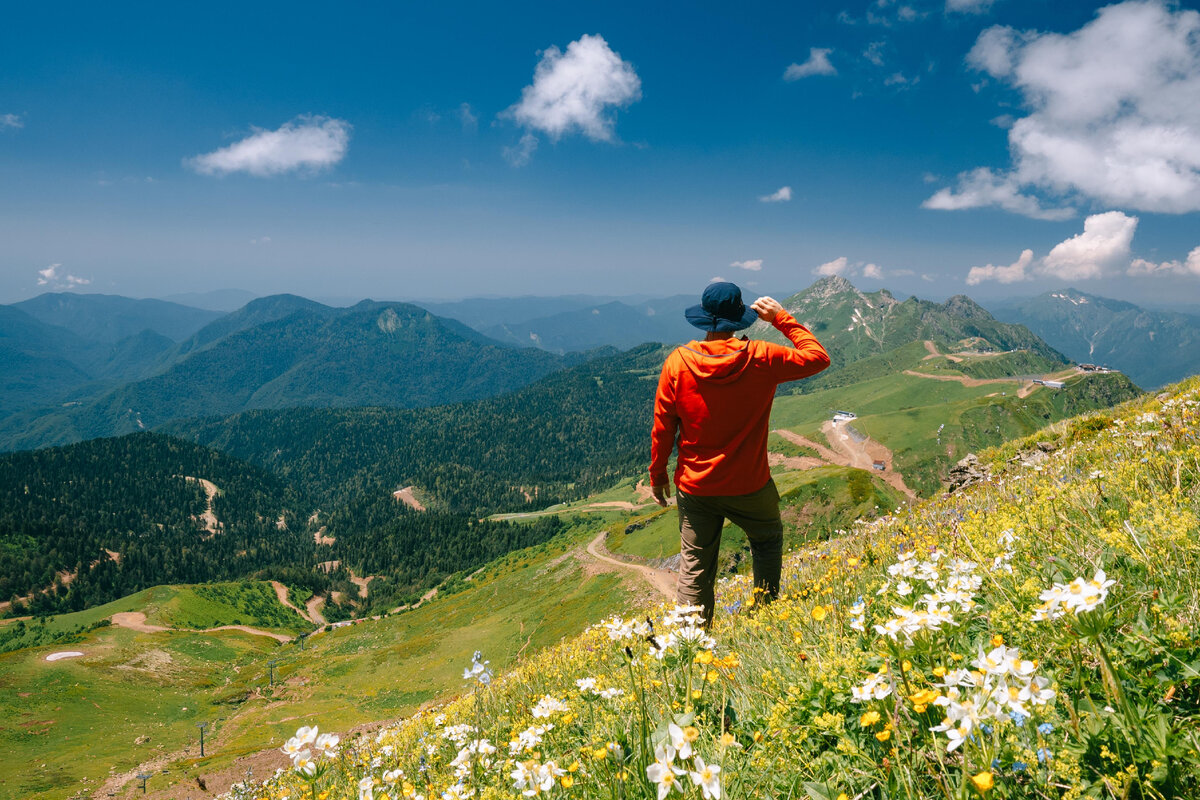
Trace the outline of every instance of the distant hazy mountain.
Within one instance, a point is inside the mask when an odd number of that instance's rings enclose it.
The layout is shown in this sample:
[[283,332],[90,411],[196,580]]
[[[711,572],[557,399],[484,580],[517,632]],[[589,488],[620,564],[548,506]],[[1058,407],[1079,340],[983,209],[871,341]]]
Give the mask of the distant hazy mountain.
[[[477,330],[482,331],[500,325],[518,325],[534,320],[614,302],[637,303],[645,298],[586,295],[563,295],[556,296],[486,297],[468,298],[456,301],[412,301],[416,304],[440,316],[455,319]],[[521,346],[531,346],[528,342]]]
[[12,306],[47,324],[63,327],[88,341],[112,344],[146,330],[152,331],[174,341],[182,341],[222,315],[222,312],[201,309],[155,299],[135,299],[113,295],[60,292],[43,294]]
[[1200,317],[1165,311],[1146,310],[1131,303],[1086,294],[1073,288],[1044,293],[1036,297],[995,305],[996,315],[1000,318],[1025,325],[1051,344],[1078,362],[1105,365],[1121,370],[1140,386],[1154,388],[1200,372]]
[[236,289],[225,289],[205,292],[180,293],[166,296],[160,299],[197,308],[222,312],[231,312],[240,308],[261,295],[250,292]]
[[54,400],[90,378],[83,365],[98,355],[98,350],[67,330],[46,324],[11,306],[0,305],[0,412],[6,413]]
[[[1024,351],[1040,361],[1039,371],[1066,364],[1065,357],[1024,326],[1001,322],[967,296],[958,295],[941,304],[911,297],[900,302],[885,289],[864,294],[842,277],[835,276],[819,280],[807,289],[781,302],[801,322],[810,328],[828,349],[835,368],[868,357],[883,353],[910,342],[927,340],[942,348],[982,351]],[[759,321],[751,331],[767,338],[781,338],[770,328]]]
[[699,301],[692,295],[680,296],[632,304],[619,301],[589,305],[522,322],[507,322],[478,329],[490,337],[519,346],[534,346],[554,352],[586,350],[605,345],[626,349],[647,342],[683,342],[696,338],[698,330],[685,321],[683,310]]
[[300,298],[288,295],[262,298],[206,327],[161,359],[165,366],[156,374],[117,387],[69,406],[24,412],[0,422],[0,447],[14,450],[132,432],[180,418],[232,414],[245,409],[371,405],[414,407],[443,404],[495,395],[527,384],[572,362],[547,352],[503,346],[452,320],[443,320],[414,305],[365,301],[349,309],[334,309]]

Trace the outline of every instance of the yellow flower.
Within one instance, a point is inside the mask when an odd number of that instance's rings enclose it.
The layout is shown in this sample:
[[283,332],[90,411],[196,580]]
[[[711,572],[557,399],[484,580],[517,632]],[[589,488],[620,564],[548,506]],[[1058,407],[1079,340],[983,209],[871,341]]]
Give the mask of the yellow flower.
[[700,732],[695,726],[688,726],[683,728],[683,734],[685,741],[691,743],[696,741],[700,737]]
[[702,695],[702,691],[699,689],[694,689],[691,695],[693,699],[699,699]]
[[815,621],[820,622],[824,620],[827,614],[824,606],[819,605],[812,608],[811,615]]
[[722,747],[727,747],[732,745],[735,743],[735,739],[732,734],[727,732],[723,733],[720,739],[720,743]]
[[574,783],[574,777],[569,774],[560,777],[560,782],[563,788],[570,788]]
[[912,665],[910,661],[906,659],[902,661],[901,665],[901,669],[902,673],[906,673],[912,670]]
[[880,712],[871,709],[860,716],[860,725],[863,727],[869,727],[879,722],[881,718]]
[[572,773],[577,772],[580,768],[580,764],[577,760],[568,767],[568,772]]
[[884,729],[874,735],[876,739],[882,742],[887,741],[891,736],[891,729]]
[[719,673],[714,670],[709,670],[705,675],[705,680],[710,683],[715,683],[719,678]]
[[695,660],[699,664],[707,665],[713,662],[714,656],[712,652],[708,650],[705,650],[696,655]]
[[926,706],[938,698],[939,693],[932,689],[926,688],[911,695],[909,699],[916,706]]
[[844,792],[843,792],[838,795],[837,800],[849,800],[849,796]]
[[937,677],[944,677],[947,671],[944,666],[939,666],[932,669],[932,674]]
[[753,735],[753,742],[758,743],[762,741],[763,737],[762,732],[756,731]]
[[991,643],[993,647],[999,647],[1004,644],[1004,640],[1003,636],[999,634],[996,634],[991,637]]
[[603,760],[607,757],[608,753],[608,749],[604,747],[600,747],[591,751],[592,758],[596,760]]
[[980,793],[985,793],[992,789],[994,785],[994,781],[993,774],[989,771],[983,771],[971,777],[971,782]]

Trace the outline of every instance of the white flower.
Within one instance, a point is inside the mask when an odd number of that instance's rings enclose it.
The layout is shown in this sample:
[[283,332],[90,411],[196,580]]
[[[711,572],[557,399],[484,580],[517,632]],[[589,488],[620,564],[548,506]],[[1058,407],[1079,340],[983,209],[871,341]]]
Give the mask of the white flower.
[[386,783],[392,784],[395,783],[404,777],[402,770],[396,768],[395,770],[385,771],[382,776],[382,780]]
[[484,686],[490,685],[493,675],[488,666],[491,662],[481,660],[481,651],[475,651],[472,658],[472,666],[464,670],[463,680],[473,680]]
[[315,747],[319,752],[319,754],[327,758],[333,758],[336,754],[336,749],[341,739],[336,735],[325,733],[316,737],[315,742]]
[[671,740],[671,746],[681,759],[686,759],[692,757],[692,746],[683,729],[672,722],[668,727],[668,733]]
[[316,773],[317,766],[309,751],[306,750],[297,754],[292,757],[293,767],[296,771],[310,777]]
[[294,758],[299,753],[305,750],[305,743],[301,741],[298,737],[291,737],[280,750],[290,758]]
[[902,596],[906,596],[912,593],[913,589],[910,583],[907,581],[902,580],[896,585],[896,593]]
[[673,788],[682,793],[682,787],[677,779],[684,774],[684,770],[675,767],[673,763],[675,752],[674,747],[659,745],[655,752],[656,761],[645,769],[649,780],[657,785],[657,800],[664,800]]
[[852,702],[859,703],[866,702],[870,700],[881,700],[889,696],[892,692],[892,686],[887,674],[882,671],[871,676],[860,686],[852,687]]
[[589,678],[582,678],[575,681],[576,685],[581,693],[594,690],[597,684],[596,678],[587,677]]
[[318,726],[312,726],[310,727],[306,726],[298,729],[295,738],[299,740],[301,744],[310,744],[314,742],[318,735]]
[[374,796],[375,779],[369,776],[361,779],[358,784],[358,794],[359,800],[373,800]]
[[551,723],[544,726],[531,726],[519,734],[516,739],[511,740],[509,744],[509,752],[514,755],[533,750],[540,744],[545,733],[554,727]]
[[687,772],[693,784],[701,789],[703,796],[706,800],[721,800],[721,789],[719,776],[720,766],[706,764],[698,754],[694,760],[695,770]]
[[600,697],[607,700],[612,700],[623,695],[624,694],[624,690],[620,688],[612,687],[596,692],[596,694]]
[[533,760],[523,762],[518,762],[511,775],[514,781],[513,789],[521,790],[524,796],[532,797],[553,790],[556,778],[565,774],[565,770],[558,767],[553,761],[549,761],[544,764],[539,764]]
[[549,717],[557,713],[561,713],[569,711],[569,707],[563,702],[549,695],[544,695],[532,709],[532,717],[539,718]]

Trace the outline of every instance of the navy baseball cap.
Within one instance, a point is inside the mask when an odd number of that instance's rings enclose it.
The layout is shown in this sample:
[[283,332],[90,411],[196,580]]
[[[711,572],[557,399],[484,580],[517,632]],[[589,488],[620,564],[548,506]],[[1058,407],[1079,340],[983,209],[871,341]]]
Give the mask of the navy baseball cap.
[[742,330],[752,325],[758,318],[758,314],[744,304],[740,288],[731,282],[713,282],[703,292],[701,304],[687,308],[684,314],[689,323],[705,331],[728,332]]

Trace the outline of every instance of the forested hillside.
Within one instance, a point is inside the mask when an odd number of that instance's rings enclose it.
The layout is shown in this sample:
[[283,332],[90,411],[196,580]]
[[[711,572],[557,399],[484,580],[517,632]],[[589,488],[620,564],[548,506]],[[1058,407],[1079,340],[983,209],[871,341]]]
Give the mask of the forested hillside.
[[167,353],[155,354],[158,373],[113,388],[102,386],[99,394],[82,393],[66,405],[24,411],[0,422],[0,449],[24,449],[139,431],[179,418],[231,414],[252,408],[333,407],[376,405],[410,408],[487,397],[517,388],[585,357],[566,359],[537,349],[502,346],[459,323],[439,318],[413,305],[364,301],[350,309],[335,309],[301,298],[284,295],[256,300],[243,309],[213,322]]
[[227,418],[175,422],[162,430],[218,449],[271,470],[308,491],[323,508],[339,508],[366,494],[393,504],[392,491],[414,484],[440,509],[477,514],[539,506],[579,497],[643,468],[648,458],[647,432],[658,371],[666,351],[658,345],[646,345],[622,354],[594,360],[554,374],[522,390],[486,400],[415,410],[376,408],[250,411]]
[[[297,513],[297,496],[273,475],[222,453],[157,434],[145,433],[114,439],[102,439],[59,448],[0,456],[0,598],[6,600],[33,595],[21,603],[36,614],[81,609],[161,583],[191,583],[242,577],[266,566],[287,564],[302,568],[314,564],[312,538],[305,539]],[[217,489],[210,502],[203,480]]]

